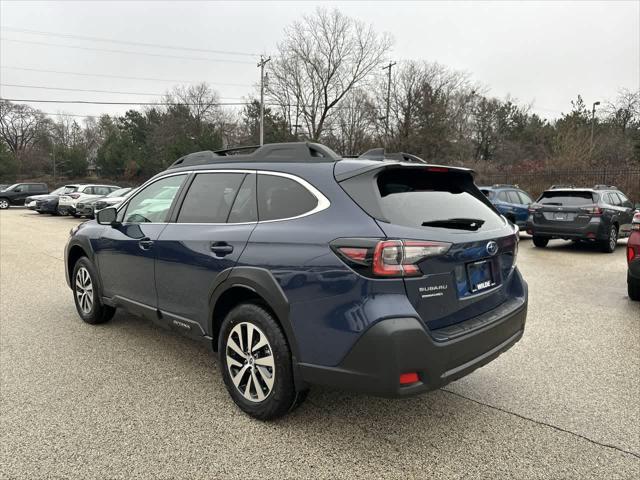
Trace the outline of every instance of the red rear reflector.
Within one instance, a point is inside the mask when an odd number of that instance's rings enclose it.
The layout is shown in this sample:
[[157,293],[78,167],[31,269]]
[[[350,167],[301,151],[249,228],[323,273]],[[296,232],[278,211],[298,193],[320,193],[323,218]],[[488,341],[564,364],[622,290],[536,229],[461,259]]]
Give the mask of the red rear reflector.
[[355,261],[364,261],[366,258],[368,250],[367,248],[345,247],[339,247],[339,251],[348,258]]
[[420,380],[419,379],[418,375],[415,371],[410,373],[405,373],[400,375],[399,380],[400,384],[402,385],[406,385],[416,383]]
[[[630,262],[634,259],[635,255],[634,249],[633,246],[627,246],[627,261]],[[639,253],[640,255],[640,252]]]
[[437,172],[444,173],[449,172],[449,169],[444,167],[427,167],[426,170],[430,172]]
[[592,232],[589,232],[587,235],[588,238],[595,238],[596,234]]

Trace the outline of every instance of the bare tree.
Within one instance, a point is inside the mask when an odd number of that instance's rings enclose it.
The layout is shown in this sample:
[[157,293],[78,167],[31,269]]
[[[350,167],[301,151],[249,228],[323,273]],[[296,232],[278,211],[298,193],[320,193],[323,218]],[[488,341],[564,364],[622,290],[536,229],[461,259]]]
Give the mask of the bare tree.
[[317,9],[314,15],[308,15],[285,29],[285,40],[278,45],[278,55],[269,65],[267,93],[271,100],[281,106],[286,119],[301,118],[311,139],[318,140],[336,106],[350,90],[363,83],[369,74],[381,65],[392,44],[390,37],[385,34],[378,34],[372,27],[342,14],[337,10]]
[[16,158],[20,158],[21,154],[33,145],[46,121],[44,116],[41,112],[26,105],[12,103],[4,100],[0,100],[0,139],[4,141]]
[[220,99],[218,93],[205,83],[187,86],[177,86],[165,95],[164,101],[167,103],[181,104],[187,107],[194,119],[199,123],[207,122],[214,123],[218,122],[221,116]]

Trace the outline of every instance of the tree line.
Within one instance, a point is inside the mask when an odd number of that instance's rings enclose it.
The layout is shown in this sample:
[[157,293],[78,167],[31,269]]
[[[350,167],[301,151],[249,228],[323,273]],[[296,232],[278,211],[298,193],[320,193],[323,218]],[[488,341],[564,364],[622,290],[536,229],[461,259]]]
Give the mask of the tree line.
[[[552,122],[532,112],[530,107],[510,98],[500,99],[490,96],[486,87],[473,80],[470,74],[428,61],[402,61],[385,71],[393,43],[387,34],[376,32],[371,26],[335,11],[320,9],[288,26],[267,69],[264,122],[265,142],[308,140],[324,143],[343,155],[357,155],[371,148],[383,146],[389,151],[405,151],[436,163],[466,165],[483,170],[532,172],[557,168],[640,167],[640,90],[621,89],[615,98],[604,101],[594,116],[579,94],[568,106],[568,111]],[[155,106],[129,110],[122,116],[105,115],[80,121],[77,117],[61,115],[55,119],[27,105],[0,100],[0,179],[51,174],[67,177],[94,175],[140,181],[154,174],[188,152],[258,144],[260,105],[251,91],[242,110],[221,106],[220,96],[209,84],[173,87]]]

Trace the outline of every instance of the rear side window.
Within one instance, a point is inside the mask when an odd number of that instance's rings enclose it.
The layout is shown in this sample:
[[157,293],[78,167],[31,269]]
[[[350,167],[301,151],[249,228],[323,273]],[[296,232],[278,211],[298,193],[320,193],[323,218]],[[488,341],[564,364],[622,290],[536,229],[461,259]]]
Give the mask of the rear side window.
[[274,175],[260,174],[258,177],[258,211],[260,221],[265,221],[290,218],[300,216],[313,210],[318,204],[318,199],[301,184],[294,180],[286,177]]
[[596,195],[590,192],[582,191],[548,191],[543,193],[538,202],[539,203],[548,205],[565,206],[581,206],[596,203],[597,200]]
[[508,202],[508,198],[506,192],[504,191],[502,191],[498,193],[498,200],[505,202]]
[[533,202],[531,198],[525,193],[521,191],[519,191],[517,192],[519,196],[521,201],[520,203],[527,205],[531,204]]
[[185,197],[177,219],[177,223],[226,223],[233,203],[246,174],[242,173],[206,173],[196,175]]
[[376,183],[379,193],[380,211],[385,220],[394,224],[415,227],[430,227],[469,230],[489,230],[503,227],[504,223],[500,217],[491,207],[468,191],[472,186],[471,175],[454,172],[431,172],[414,169],[391,169],[381,172],[378,176]]
[[78,188],[77,186],[65,186],[63,192],[61,193],[66,194],[67,194],[75,192],[79,189]]
[[516,204],[520,204],[521,202],[519,196],[518,196],[516,191],[507,191],[507,195],[509,200],[509,203]]
[[481,190],[481,191],[487,198],[492,199],[495,195],[495,194],[492,190],[482,189]]
[[619,197],[615,192],[610,192],[609,195],[611,201],[610,203],[615,206],[621,206],[622,204],[622,202]]

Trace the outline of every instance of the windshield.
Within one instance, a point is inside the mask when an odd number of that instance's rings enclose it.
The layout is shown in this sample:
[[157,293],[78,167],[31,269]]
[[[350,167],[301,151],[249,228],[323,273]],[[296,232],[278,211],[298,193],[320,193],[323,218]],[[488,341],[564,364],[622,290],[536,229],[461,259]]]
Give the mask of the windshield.
[[587,205],[595,203],[597,202],[596,194],[586,191],[548,191],[543,193],[538,202],[539,203],[545,205],[566,206],[570,207]]
[[21,184],[14,184],[10,186],[9,186],[3,190],[7,191],[12,190],[19,185]]
[[122,189],[118,189],[105,196],[108,197],[118,197],[123,196],[128,193],[131,189],[132,188],[120,188]]

